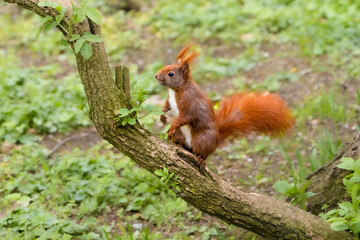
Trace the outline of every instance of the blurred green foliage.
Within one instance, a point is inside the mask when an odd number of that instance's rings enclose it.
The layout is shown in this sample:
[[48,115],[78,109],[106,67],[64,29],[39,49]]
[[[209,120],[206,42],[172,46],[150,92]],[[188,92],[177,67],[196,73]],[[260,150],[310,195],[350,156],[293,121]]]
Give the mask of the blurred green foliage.
[[[147,16],[146,24],[150,25],[153,32],[158,37],[164,39],[171,39],[181,42],[195,39],[201,42],[205,42],[211,39],[219,39],[225,44],[238,46],[244,44],[252,44],[262,42],[282,43],[287,42],[295,43],[301,47],[304,54],[310,55],[333,54],[337,56],[342,52],[351,50],[359,44],[360,20],[358,14],[360,7],[360,3],[355,1],[347,0],[340,1],[336,0],[323,1],[319,0],[264,0],[252,1],[230,0],[226,1],[218,0],[209,1],[199,0],[191,2],[183,1],[172,2],[160,0]],[[352,56],[359,55],[359,51],[351,52]]]
[[[120,154],[115,154],[110,150],[111,146],[107,143],[102,143],[84,152],[76,149],[68,154],[59,155],[54,162],[45,158],[47,150],[36,144],[23,145],[21,149],[15,150],[0,162],[0,198],[0,208],[2,213],[7,213],[0,221],[0,238],[5,239],[20,239],[27,238],[32,239],[40,236],[43,239],[100,239],[99,230],[107,227],[100,224],[101,220],[96,218],[97,215],[106,211],[120,217],[125,224],[135,224],[144,219],[152,223],[154,227],[162,227],[167,228],[174,226],[191,227],[182,224],[191,220],[198,222],[199,226],[195,227],[192,231],[201,232],[200,225],[201,213],[191,208],[181,199],[176,197],[175,193],[167,186],[145,170],[138,167],[131,161]],[[110,229],[117,228],[116,232],[122,229],[119,225],[109,227]],[[202,232],[209,228],[204,228]]]
[[80,111],[77,106],[85,102],[83,89],[80,80],[73,74],[64,77],[60,80],[56,80],[56,75],[60,74],[61,68],[58,64],[47,65],[40,67],[22,68],[15,63],[20,60],[13,55],[0,52],[0,87],[0,95],[2,103],[0,106],[0,142],[4,140],[12,144],[17,141],[24,142],[31,140],[34,137],[26,133],[31,129],[35,130],[37,133],[52,132],[66,132],[76,127],[89,125],[89,121],[87,115]]

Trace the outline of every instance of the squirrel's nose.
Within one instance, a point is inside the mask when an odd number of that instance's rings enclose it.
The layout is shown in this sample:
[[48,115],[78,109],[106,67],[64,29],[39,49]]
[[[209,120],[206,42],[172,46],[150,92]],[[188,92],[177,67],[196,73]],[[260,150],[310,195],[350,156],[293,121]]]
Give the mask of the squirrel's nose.
[[159,75],[159,73],[156,73],[155,76],[156,79],[158,79]]

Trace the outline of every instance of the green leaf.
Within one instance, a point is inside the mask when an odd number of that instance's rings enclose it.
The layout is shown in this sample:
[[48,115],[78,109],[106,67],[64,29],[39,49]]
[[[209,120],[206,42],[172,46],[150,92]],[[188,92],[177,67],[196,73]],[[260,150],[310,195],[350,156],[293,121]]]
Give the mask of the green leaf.
[[139,110],[138,108],[131,108],[129,112],[130,113],[135,112]]
[[69,41],[71,42],[79,39],[81,37],[77,34],[73,34],[70,39]]
[[310,192],[306,192],[305,195],[307,197],[312,197],[317,195],[317,193]]
[[[353,174],[353,178],[360,178],[360,172],[358,168],[357,170],[355,170]],[[358,160],[355,162],[356,163]]]
[[[352,202],[355,203],[356,201],[356,200],[358,193],[359,188],[359,184],[354,184],[353,189],[352,187],[351,192]],[[351,207],[352,207],[352,206],[350,203]]]
[[74,14],[72,19],[74,23],[78,23],[83,21],[84,20],[86,16],[85,11],[86,10],[77,8],[76,13]]
[[326,204],[325,204],[320,208],[323,210],[328,208],[329,206]]
[[23,196],[16,202],[20,205],[27,206],[31,200],[30,197],[25,195],[26,196]]
[[134,118],[130,118],[132,119],[128,120],[128,124],[133,125],[137,124],[136,123],[136,119]]
[[351,224],[358,223],[360,222],[360,213],[357,214],[359,215],[357,215],[349,221]]
[[173,179],[171,178],[173,177],[175,173],[171,173],[168,177],[169,179]]
[[333,230],[336,231],[340,231],[347,230],[349,227],[348,223],[345,220],[342,220],[334,222],[330,225]]
[[345,157],[341,159],[342,162],[341,163],[337,165],[337,167],[348,170],[355,170],[356,168],[356,166],[354,160],[351,158],[347,158]]
[[344,184],[347,190],[347,191],[351,191],[352,188],[355,183],[354,183],[350,180],[344,178],[343,180],[343,184]]
[[332,215],[338,212],[338,210],[337,209],[333,209],[329,211],[328,210],[327,215]]
[[163,172],[161,171],[163,170],[158,170],[160,169],[154,171],[154,173],[155,175],[160,176],[164,176]]
[[101,13],[95,8],[89,7],[86,10],[86,15],[94,22],[98,25],[101,25],[102,19]]
[[89,59],[92,55],[92,50],[91,45],[87,42],[85,42],[81,49],[81,53],[85,60]]
[[63,46],[67,46],[68,44],[67,40],[66,40],[63,36],[59,42],[60,45]]
[[[59,5],[59,6],[55,8],[59,13],[64,10],[62,9],[64,8],[68,8],[65,6]],[[65,12],[66,12],[66,11],[65,10]]]
[[329,216],[325,213],[320,213],[319,216],[321,218],[324,220],[327,220]]
[[40,26],[36,34],[36,38],[38,38],[41,32],[49,23],[53,21],[53,20],[52,16],[47,16],[43,18],[43,21]]
[[358,234],[360,230],[360,222],[358,222],[353,224],[352,223],[351,230],[355,236],[358,236]]
[[167,168],[165,167],[163,167],[163,171],[165,176],[169,176],[169,172]]
[[352,180],[354,183],[359,183],[360,181],[360,177],[354,177],[353,175]]
[[217,227],[214,227],[216,232],[218,235],[220,240],[226,240],[226,238],[220,231]]
[[59,25],[65,15],[66,11],[67,11],[67,7],[65,5],[61,10],[58,16],[56,16],[56,21]]
[[339,209],[338,212],[339,216],[344,217],[344,216],[349,214],[349,210],[347,209]]
[[358,206],[360,202],[360,196],[357,196],[355,202],[356,203],[352,203],[356,206]]
[[5,197],[6,200],[8,200],[12,201],[20,199],[21,195],[20,193],[12,193],[14,194],[10,194]]
[[72,112],[61,112],[59,116],[59,118],[60,122],[64,122],[64,123],[69,121],[74,115],[74,113]]
[[301,191],[305,191],[308,186],[310,185],[311,181],[306,181],[301,188]]
[[279,192],[284,194],[285,193],[286,193],[294,187],[293,185],[288,183],[289,182],[283,181],[279,181],[277,182],[273,185],[273,187],[274,189]]
[[44,29],[42,30],[47,31],[58,25],[57,22],[53,21],[51,22],[45,26],[44,25]]
[[83,44],[85,43],[85,39],[84,38],[80,38],[76,41],[75,48],[75,53],[77,53],[81,50],[79,49],[82,49]]
[[42,24],[46,23],[46,22],[54,20],[53,19],[53,17],[51,16],[47,16],[43,18],[43,23]]
[[129,109],[125,108],[120,108],[122,109],[117,110],[117,113],[121,116],[119,117],[124,117],[130,114],[130,113]]
[[36,187],[34,184],[29,183],[27,184],[23,184],[19,186],[18,185],[18,190],[23,193],[25,194],[29,194],[33,193]]
[[62,6],[60,5],[62,4],[55,2],[46,1],[42,1],[38,3],[38,6],[43,7],[48,7],[56,9]]
[[88,32],[86,32],[85,34],[84,32],[83,38],[87,40],[85,41],[94,42],[102,42],[103,40],[102,38],[97,35],[92,34]]

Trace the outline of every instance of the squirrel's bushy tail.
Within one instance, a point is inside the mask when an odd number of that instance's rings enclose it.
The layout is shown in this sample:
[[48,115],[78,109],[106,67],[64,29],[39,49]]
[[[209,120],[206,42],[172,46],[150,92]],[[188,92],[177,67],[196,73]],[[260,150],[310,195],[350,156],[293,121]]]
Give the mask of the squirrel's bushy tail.
[[222,140],[232,135],[234,136],[246,134],[250,132],[260,132],[271,136],[275,136],[283,134],[294,125],[295,121],[289,109],[287,108],[285,103],[279,96],[266,92],[261,94],[257,93],[250,93],[234,94],[229,97],[224,98],[220,103],[219,108],[216,112],[216,119],[220,135]]

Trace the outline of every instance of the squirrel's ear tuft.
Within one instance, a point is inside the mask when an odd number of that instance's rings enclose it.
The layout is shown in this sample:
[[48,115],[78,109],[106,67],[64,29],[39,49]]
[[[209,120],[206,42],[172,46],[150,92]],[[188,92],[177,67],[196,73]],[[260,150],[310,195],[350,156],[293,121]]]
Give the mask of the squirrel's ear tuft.
[[183,57],[183,63],[188,63],[189,65],[194,62],[194,60],[201,54],[197,52],[193,52],[189,53],[184,59]]
[[177,64],[178,63],[182,63],[183,62],[183,58],[186,53],[192,46],[192,44],[189,44],[187,45],[181,50],[176,59]]
[[187,64],[187,68],[195,59],[195,58],[199,56],[200,54],[197,52],[188,52],[191,47],[192,47],[192,44],[188,44],[190,45],[185,46],[180,52],[177,57],[176,62],[177,63],[183,65]]

